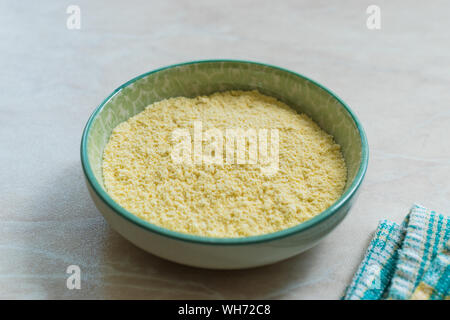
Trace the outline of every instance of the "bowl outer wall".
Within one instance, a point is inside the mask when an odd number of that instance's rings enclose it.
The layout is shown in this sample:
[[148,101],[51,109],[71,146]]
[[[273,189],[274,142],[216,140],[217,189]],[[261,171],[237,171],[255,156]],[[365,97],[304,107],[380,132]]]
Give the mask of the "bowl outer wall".
[[289,236],[265,242],[252,243],[245,245],[213,245],[189,242],[168,237],[155,233],[149,232],[117,214],[113,209],[106,205],[86,180],[89,192],[97,208],[111,227],[121,235],[138,247],[161,258],[174,262],[194,267],[222,270],[231,270],[252,268],[272,264],[289,258],[305,251],[316,245],[325,237],[344,219],[357,195],[356,194],[343,206],[338,209],[335,214],[315,227]]

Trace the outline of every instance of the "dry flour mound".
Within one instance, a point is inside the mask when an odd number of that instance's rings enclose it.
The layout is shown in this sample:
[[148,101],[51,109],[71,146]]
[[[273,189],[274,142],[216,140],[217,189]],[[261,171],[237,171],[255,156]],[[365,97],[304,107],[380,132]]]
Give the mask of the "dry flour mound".
[[[117,203],[140,218],[159,226],[184,233],[213,237],[239,237],[266,234],[294,226],[315,216],[327,208],[340,197],[346,182],[347,170],[338,144],[305,114],[299,114],[282,102],[254,91],[229,91],[194,98],[176,97],[154,103],[141,112],[115,128],[104,151],[103,162],[103,177],[106,190]],[[261,162],[256,164],[248,163],[200,163],[196,162],[194,146],[195,124],[201,123],[203,132],[213,129],[223,132],[224,142],[227,129],[241,128],[245,130],[252,129],[258,132],[268,131],[268,154],[272,154],[269,148],[274,129],[278,134],[277,170],[269,174],[263,172]],[[177,129],[184,129],[192,135],[189,139],[192,144],[191,163],[174,162],[173,151],[180,143],[172,136]],[[202,150],[206,149],[208,141],[202,141]],[[245,140],[245,146],[250,148],[250,140]],[[246,157],[250,160],[250,151],[246,150]],[[222,143],[224,158],[226,142]]]

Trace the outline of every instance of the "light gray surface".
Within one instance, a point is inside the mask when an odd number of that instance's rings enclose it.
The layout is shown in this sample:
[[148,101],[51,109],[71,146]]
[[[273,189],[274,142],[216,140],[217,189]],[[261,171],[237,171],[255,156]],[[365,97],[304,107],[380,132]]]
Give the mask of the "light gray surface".
[[[128,1],[126,5],[113,4],[109,1],[1,1],[0,56],[0,298],[300,298],[339,298],[361,259],[379,219],[387,218],[400,222],[414,201],[448,214],[450,206],[450,47],[449,24],[450,1],[282,1],[271,5],[256,1],[232,1],[196,1],[193,7],[186,1]],[[352,107],[365,127],[371,149],[369,168],[359,199],[346,220],[316,248],[279,264],[251,270],[232,272],[207,271],[177,265],[152,256],[134,247],[109,228],[95,208],[84,186],[79,158],[79,143],[83,127],[94,108],[116,87],[138,74],[173,63],[207,58],[228,58],[252,60],[273,64],[305,74],[332,89]],[[82,273],[82,290],[66,290],[66,267],[72,264],[80,265]],[[66,25],[66,9],[69,4],[80,5],[82,17],[81,30],[67,30]],[[381,30],[373,31],[366,28],[366,8],[370,3],[381,6]]]

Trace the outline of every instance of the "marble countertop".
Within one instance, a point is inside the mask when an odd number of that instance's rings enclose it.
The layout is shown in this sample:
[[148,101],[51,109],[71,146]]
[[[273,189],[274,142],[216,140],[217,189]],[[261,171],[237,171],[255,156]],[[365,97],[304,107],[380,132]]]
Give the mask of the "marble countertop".
[[[258,1],[197,1],[191,6],[185,1],[129,1],[126,6],[106,1],[81,1],[73,1],[81,10],[81,29],[67,29],[67,1],[1,1],[0,93],[0,298],[101,298],[176,299],[217,298],[334,299],[340,297],[361,259],[379,220],[385,218],[400,222],[414,202],[450,214],[450,39],[448,14],[450,2],[435,0],[431,6],[422,1],[319,1],[279,1],[275,6]],[[273,64],[305,74],[330,88],[352,107],[365,127],[370,146],[369,169],[358,200],[343,223],[318,246],[296,257],[270,266],[240,271],[213,271],[196,269],[164,261],[135,247],[109,228],[91,200],[84,184],[79,157],[79,146],[82,130],[93,109],[116,87],[138,74],[173,63],[210,58],[223,58],[253,60]],[[81,290],[67,290],[66,267],[77,264],[81,270]],[[376,3],[381,9],[381,30],[368,30],[366,7]]]

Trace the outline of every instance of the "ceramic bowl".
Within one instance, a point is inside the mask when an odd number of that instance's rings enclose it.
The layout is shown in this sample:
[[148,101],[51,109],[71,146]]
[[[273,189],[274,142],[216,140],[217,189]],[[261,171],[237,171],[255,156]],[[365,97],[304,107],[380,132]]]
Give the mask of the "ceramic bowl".
[[[83,133],[81,147],[81,162],[90,194],[98,209],[112,228],[135,245],[155,255],[179,263],[192,266],[217,269],[239,269],[267,265],[296,255],[314,246],[334,229],[346,216],[354,200],[365,174],[368,162],[368,145],[362,126],[348,106],[328,89],[314,81],[294,72],[273,66],[246,61],[214,60],[191,62],[174,65],[146,73],[127,82],[118,88],[99,105],[88,121]],[[347,184],[341,197],[325,211],[310,220],[295,226],[278,232],[256,236],[237,238],[212,238],[179,233],[154,225],[135,216],[116,203],[106,192],[102,179],[102,153],[112,131],[115,126],[143,110],[147,105],[166,98],[180,96],[193,97],[233,89],[249,90],[256,89],[263,93],[277,98],[300,112],[305,113],[313,119],[341,145],[348,170]]]

